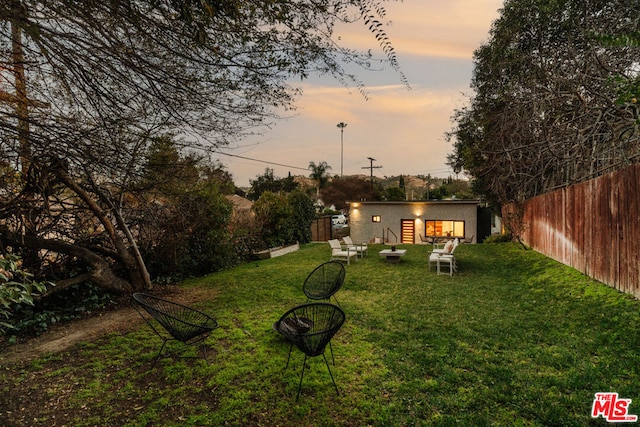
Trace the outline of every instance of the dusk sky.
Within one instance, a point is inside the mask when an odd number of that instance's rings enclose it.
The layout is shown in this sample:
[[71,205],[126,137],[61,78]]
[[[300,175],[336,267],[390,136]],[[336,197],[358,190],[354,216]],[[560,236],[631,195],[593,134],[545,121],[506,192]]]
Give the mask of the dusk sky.
[[[361,71],[357,74],[365,84],[370,99],[366,100],[357,90],[328,79],[313,78],[301,83],[304,93],[297,101],[297,111],[289,118],[279,121],[262,135],[243,140],[238,145],[222,148],[223,152],[260,161],[221,155],[218,160],[232,173],[237,186],[249,186],[249,180],[263,174],[266,168],[273,168],[275,176],[309,175],[308,163],[325,161],[331,166],[330,175],[339,175],[341,171],[341,148],[339,122],[345,122],[342,169],[345,175],[369,174],[370,158],[374,158],[374,177],[427,174],[444,178],[452,173],[446,164],[446,157],[452,148],[444,134],[452,129],[451,117],[455,109],[464,106],[472,92],[469,86],[473,68],[472,57],[474,50],[487,41],[491,24],[498,16],[504,0],[405,0],[384,4],[391,24],[385,28],[396,52],[400,66],[411,86],[410,91],[401,83],[400,76],[388,67],[382,71]],[[366,49],[378,47],[374,37],[360,22],[341,29],[342,39],[348,47]]]

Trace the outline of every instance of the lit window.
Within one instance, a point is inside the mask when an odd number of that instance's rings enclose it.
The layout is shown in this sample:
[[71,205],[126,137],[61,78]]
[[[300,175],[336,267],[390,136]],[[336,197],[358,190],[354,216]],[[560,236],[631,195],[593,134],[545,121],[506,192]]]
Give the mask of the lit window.
[[376,223],[380,223],[381,221],[381,216],[379,215],[373,215],[372,218],[372,222]]
[[443,237],[452,237],[465,238],[465,221],[441,220],[425,220],[425,232],[426,236]]

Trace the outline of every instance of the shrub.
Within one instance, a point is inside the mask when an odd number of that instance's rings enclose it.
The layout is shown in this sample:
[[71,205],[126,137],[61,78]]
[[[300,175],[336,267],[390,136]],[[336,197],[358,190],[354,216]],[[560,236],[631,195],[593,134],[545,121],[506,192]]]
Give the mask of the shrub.
[[[46,282],[36,282],[32,280],[33,275],[21,268],[21,259],[17,256],[10,254],[5,256],[0,256],[0,318],[9,319],[13,311],[13,307],[17,304],[22,304],[33,305],[34,296],[44,292],[46,289]],[[3,334],[7,329],[14,328],[11,324],[5,321],[0,320],[0,333]]]
[[495,234],[486,238],[483,242],[484,243],[505,243],[510,242],[514,239],[513,238],[510,234]]
[[32,304],[23,303],[13,306],[12,315],[8,322],[11,326],[11,333],[17,335],[39,335],[48,330],[50,326],[56,323],[78,319],[98,309],[103,308],[113,301],[113,295],[101,288],[90,283],[84,283],[71,286],[46,298],[34,300]]
[[294,191],[288,195],[288,201],[293,210],[291,221],[292,231],[292,239],[301,243],[307,243],[311,241],[311,226],[315,217],[315,207],[313,201],[310,197],[301,191]]

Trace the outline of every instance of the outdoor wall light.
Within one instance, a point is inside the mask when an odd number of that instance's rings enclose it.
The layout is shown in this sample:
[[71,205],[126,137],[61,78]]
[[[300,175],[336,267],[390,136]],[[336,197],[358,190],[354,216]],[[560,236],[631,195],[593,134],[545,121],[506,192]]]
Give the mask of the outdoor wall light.
[[381,221],[381,216],[379,215],[373,215],[372,218],[372,222],[376,223],[380,223]]

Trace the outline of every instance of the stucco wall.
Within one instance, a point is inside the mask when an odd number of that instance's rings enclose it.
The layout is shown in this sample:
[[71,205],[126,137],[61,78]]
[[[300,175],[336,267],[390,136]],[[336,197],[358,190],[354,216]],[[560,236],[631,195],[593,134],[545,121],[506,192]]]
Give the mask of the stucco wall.
[[[415,243],[421,243],[420,236],[425,236],[425,220],[452,220],[465,222],[465,238],[469,239],[476,234],[477,226],[477,213],[478,201],[468,201],[393,202],[351,202],[349,214],[350,235],[355,242],[373,242],[376,237],[381,238],[388,235],[387,229],[391,230],[391,243],[395,239],[393,235],[397,236],[398,244],[401,239],[401,220],[406,219],[414,220],[415,226]],[[371,222],[373,215],[380,215],[382,221],[378,223]]]

